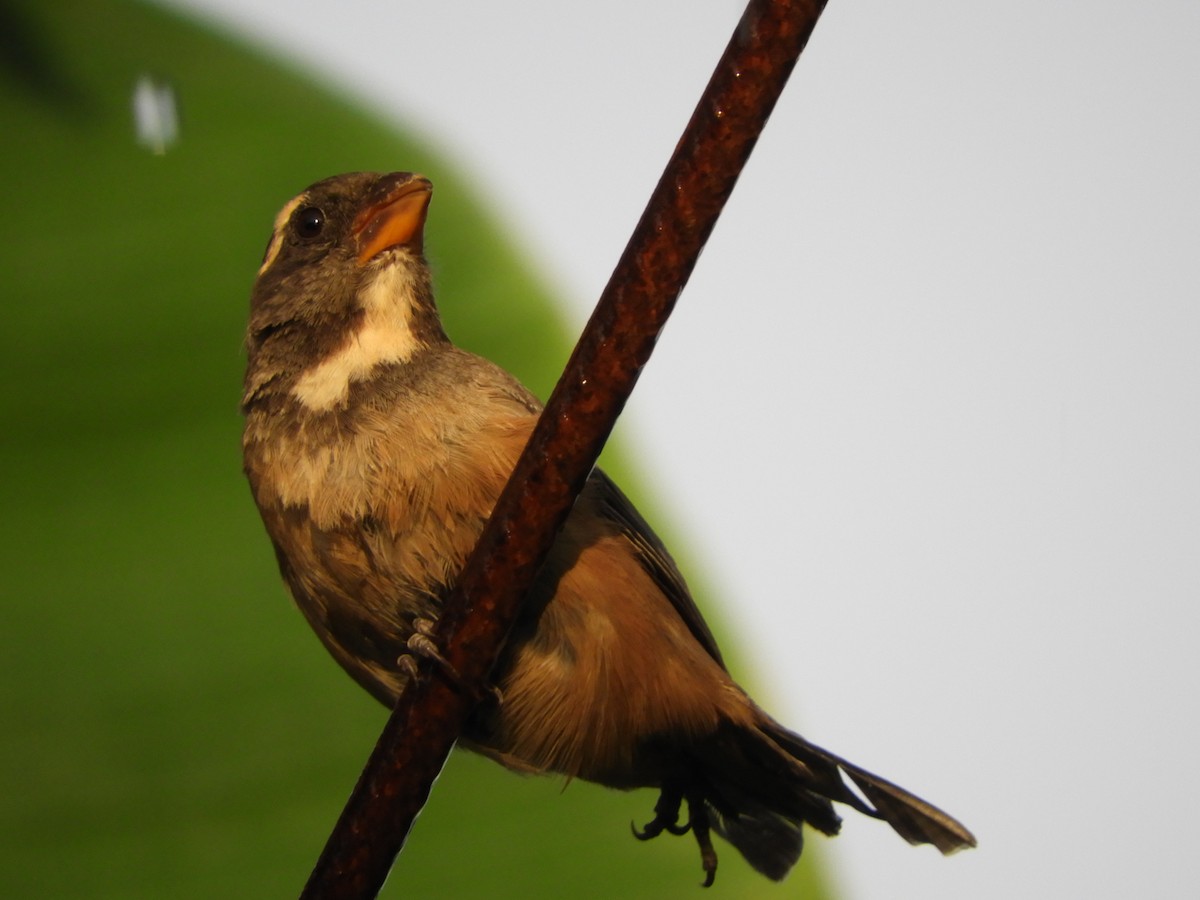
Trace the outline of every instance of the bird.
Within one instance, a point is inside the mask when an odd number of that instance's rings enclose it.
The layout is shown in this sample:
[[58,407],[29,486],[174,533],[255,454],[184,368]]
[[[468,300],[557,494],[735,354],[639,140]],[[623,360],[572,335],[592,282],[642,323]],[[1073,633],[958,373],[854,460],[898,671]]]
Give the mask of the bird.
[[[438,656],[430,631],[538,419],[542,404],[517,379],[493,363],[454,345],[442,327],[423,244],[433,184],[419,174],[356,172],[316,181],[279,210],[253,289],[245,342],[247,361],[242,400],[244,470],[284,579],[297,606],[333,657],[370,694],[390,708],[416,672],[412,654]],[[555,773],[623,790],[658,789],[653,818],[633,835],[643,839],[693,832],[708,886],[716,876],[715,833],[733,845],[754,869],[773,880],[783,879],[802,855],[805,825],[831,836],[842,823],[834,802],[887,822],[906,840],[948,853],[977,844],[968,828],[932,804],[787,730],[757,705],[729,674],[717,644],[665,545],[613,481],[598,467],[589,477],[531,590],[492,676],[493,686],[463,731],[460,744],[521,773]]]

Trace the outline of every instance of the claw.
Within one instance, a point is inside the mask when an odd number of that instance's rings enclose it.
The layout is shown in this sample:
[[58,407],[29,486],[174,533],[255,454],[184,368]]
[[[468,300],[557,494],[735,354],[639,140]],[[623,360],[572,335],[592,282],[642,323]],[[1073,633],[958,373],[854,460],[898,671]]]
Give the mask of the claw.
[[455,684],[462,685],[462,679],[456,669],[442,656],[433,638],[437,626],[434,620],[422,618],[414,618],[411,623],[413,630],[406,640],[406,649],[410,652],[398,658],[397,662],[404,671],[414,678],[417,672],[416,658],[426,659],[435,663]]
[[701,883],[703,887],[711,887],[715,880],[717,865],[717,855],[711,839],[709,818],[707,811],[704,807],[703,798],[688,796],[689,822],[700,849],[701,855],[702,867],[706,874],[705,881]]
[[634,837],[639,840],[646,841],[658,836],[665,831],[676,836],[686,834],[690,829],[690,824],[686,823],[682,824],[662,822],[656,819],[646,825],[640,832],[635,823],[631,821],[631,830]]
[[415,680],[419,674],[418,665],[415,657],[409,654],[406,654],[399,657],[397,661],[398,666],[410,680]]
[[[642,841],[649,840],[665,832],[678,836],[692,831],[700,848],[702,867],[705,873],[704,887],[709,887],[714,883],[717,866],[717,855],[711,839],[710,820],[701,794],[693,793],[685,794],[677,789],[664,787],[655,808],[655,817],[640,830],[631,821],[631,830],[635,838]],[[680,806],[685,798],[688,804],[688,821],[679,825]]]
[[397,658],[397,666],[414,681],[418,676],[418,659],[431,660],[457,686],[463,686],[463,680],[456,669],[440,652],[432,637],[435,624],[432,620],[422,619],[414,619],[412,623],[413,630],[405,642],[405,646],[408,652]]
[[[406,674],[415,679],[418,674],[417,657],[430,660],[435,663],[455,686],[461,689],[467,688],[465,682],[457,670],[440,652],[433,638],[437,623],[432,619],[417,618],[412,621],[413,630],[406,642],[406,647],[410,652],[399,657],[397,663]],[[503,701],[503,696],[498,687],[492,685],[483,688],[499,706]],[[482,691],[472,691],[480,701],[485,697]]]
[[413,655],[432,660],[455,679],[459,680],[459,675],[452,665],[442,656],[433,640],[427,635],[418,631],[414,631],[407,640],[406,645]]
[[412,620],[412,625],[415,632],[430,638],[434,637],[436,626],[436,620],[417,617]]
[[631,822],[631,828],[635,837],[639,840],[646,841],[658,836],[664,831],[676,835],[685,834],[689,828],[689,824],[678,825],[680,808],[683,798],[682,793],[675,789],[664,787],[661,792],[655,807],[655,817],[639,832]]

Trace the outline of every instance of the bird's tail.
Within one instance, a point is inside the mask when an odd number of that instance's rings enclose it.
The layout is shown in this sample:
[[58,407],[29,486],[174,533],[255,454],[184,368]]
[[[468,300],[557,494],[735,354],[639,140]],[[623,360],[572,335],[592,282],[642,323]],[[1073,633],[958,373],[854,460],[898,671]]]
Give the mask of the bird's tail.
[[729,724],[697,749],[697,761],[705,774],[704,803],[713,829],[735,846],[755,869],[774,880],[782,879],[800,857],[803,844],[802,826],[805,822],[827,835],[837,834],[841,821],[830,801],[840,802],[870,816],[885,820],[911,844],[931,843],[944,854],[975,845],[975,837],[963,825],[943,811],[894,784],[852,764],[790,732],[764,714],[754,728]]

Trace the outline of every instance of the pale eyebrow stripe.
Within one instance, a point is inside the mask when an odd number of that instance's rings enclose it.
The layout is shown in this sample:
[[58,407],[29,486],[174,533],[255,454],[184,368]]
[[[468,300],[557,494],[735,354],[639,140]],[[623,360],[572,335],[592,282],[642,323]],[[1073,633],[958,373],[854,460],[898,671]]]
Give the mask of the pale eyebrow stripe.
[[307,191],[292,199],[282,208],[275,218],[273,234],[262,264],[257,272],[260,277],[273,263],[278,255],[282,245],[284,229],[294,211],[307,199]]

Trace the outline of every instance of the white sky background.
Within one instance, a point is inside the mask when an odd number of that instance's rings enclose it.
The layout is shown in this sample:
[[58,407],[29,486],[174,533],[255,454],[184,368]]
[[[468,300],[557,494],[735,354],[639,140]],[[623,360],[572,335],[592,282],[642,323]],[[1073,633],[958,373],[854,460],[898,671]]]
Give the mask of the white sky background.
[[[1200,878],[1198,675],[1200,548],[1200,5],[1190,0],[1137,4],[833,1],[824,15],[630,404],[622,429],[713,586],[769,709],[819,742],[945,806],[976,830],[981,848],[946,861],[853,814],[829,853],[849,898],[1192,897]],[[584,321],[742,10],[741,0],[611,0],[605,3],[407,3],[172,0],[228,21],[361,95],[372,108],[432,139],[460,161]]]

